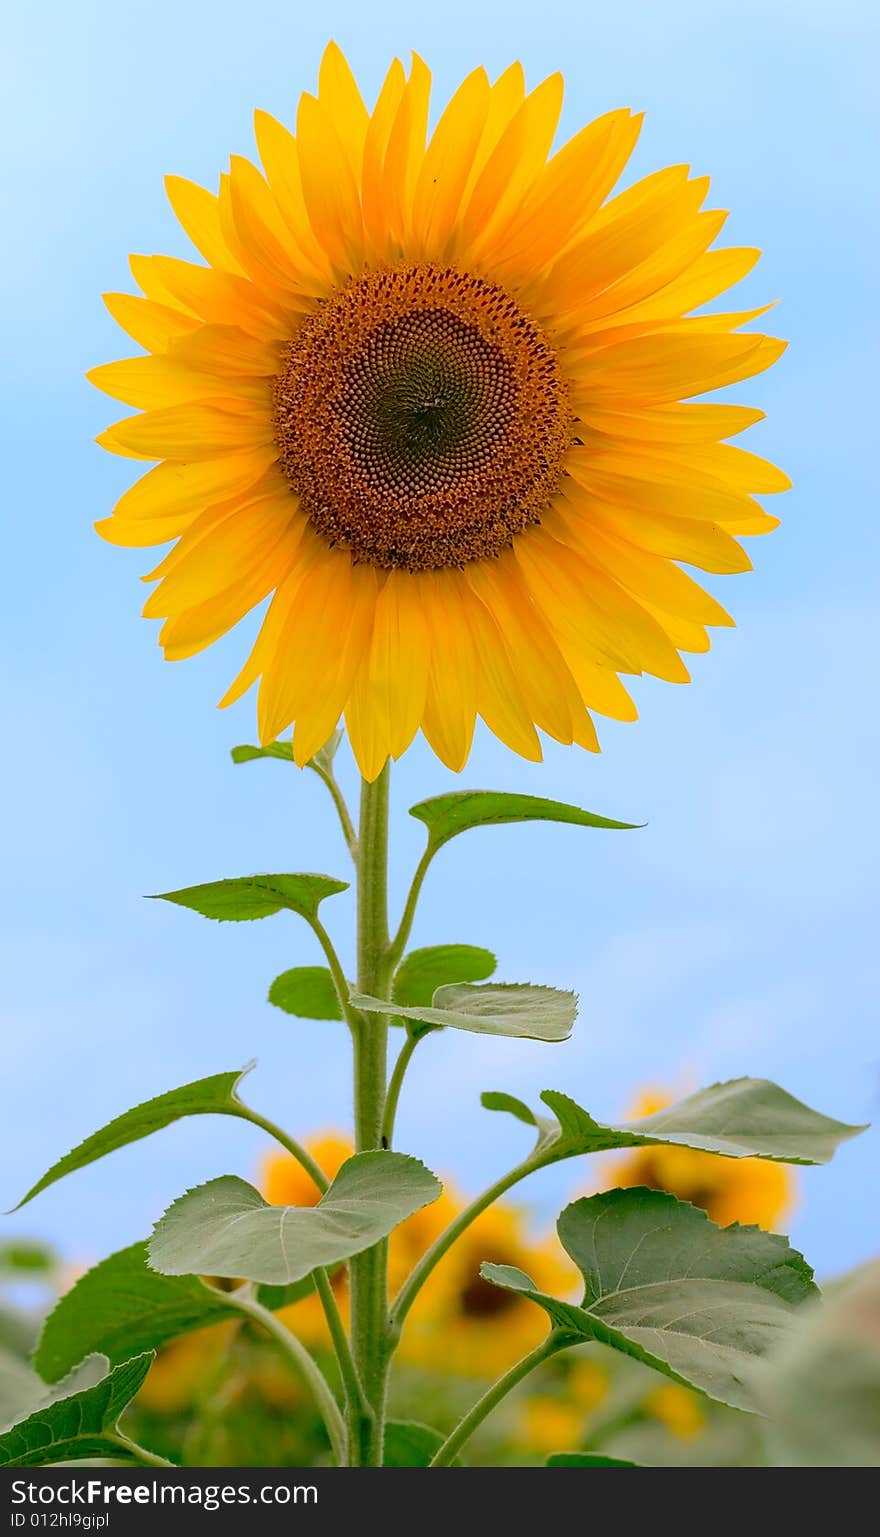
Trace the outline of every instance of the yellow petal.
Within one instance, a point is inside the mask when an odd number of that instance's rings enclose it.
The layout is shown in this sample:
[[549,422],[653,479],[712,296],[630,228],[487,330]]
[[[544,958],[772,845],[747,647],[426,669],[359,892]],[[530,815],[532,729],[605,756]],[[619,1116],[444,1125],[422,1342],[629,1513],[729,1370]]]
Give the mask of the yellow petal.
[[230,157],[229,192],[231,213],[247,272],[256,282],[282,291],[286,302],[291,302],[287,296],[305,296],[307,286],[298,268],[287,228],[269,187],[255,166],[244,157],[234,156]]
[[151,352],[163,352],[176,340],[198,326],[198,320],[171,307],[140,296],[120,293],[106,293],[103,298],[108,311],[127,334],[140,345]]
[[458,214],[463,194],[484,129],[489,107],[490,89],[487,73],[480,67],[469,75],[449,102],[432,135],[416,185],[411,226],[415,246],[424,254],[442,256]]
[[743,279],[754,267],[761,253],[756,248],[732,247],[711,251],[706,251],[676,278],[659,291],[633,305],[617,318],[631,323],[647,321],[669,315],[684,314],[712,300]]
[[629,200],[626,193],[609,204],[603,214],[619,206],[614,216],[597,219],[584,235],[553,265],[546,279],[547,304],[557,312],[576,309],[579,317],[588,302],[653,257],[666,244],[680,234],[682,225],[692,221],[705,195],[707,179],[688,180],[685,167],[673,167],[645,179],[639,195]]
[[198,372],[166,355],[141,356],[101,365],[87,372],[86,377],[94,386],[114,398],[141,409],[149,409],[217,395],[229,395],[230,389],[239,394],[239,385],[229,380],[219,380],[208,373]]
[[234,581],[224,589],[189,607],[183,608],[163,625],[159,638],[166,660],[181,660],[195,655],[226,633],[285,579],[292,568],[305,520],[289,522],[276,541],[249,552],[247,561],[236,569]]
[[[579,325],[585,330],[597,330],[612,314],[618,320],[632,318],[630,312],[639,302],[668,288],[676,278],[692,265],[718,235],[727,217],[726,213],[713,211],[698,214],[626,274],[585,304],[579,315]],[[677,315],[678,309],[672,305],[667,313]]]
[[315,237],[326,250],[332,266],[340,278],[359,270],[363,257],[363,230],[358,186],[331,116],[323,104],[306,92],[300,99],[297,117],[297,141],[304,199]]
[[576,408],[590,398],[599,398],[602,405],[614,401],[660,404],[727,385],[765,370],[779,357],[787,344],[762,335],[666,335],[637,337],[599,351],[580,365],[572,395]]
[[723,574],[731,574],[751,570],[752,562],[740,545],[721,528],[713,524],[644,511],[635,512],[603,503],[580,489],[574,479],[563,482],[562,493],[577,506],[585,506],[591,519],[608,527],[609,531],[654,554],[681,561],[707,571]]
[[555,73],[540,84],[525,100],[505,129],[479,177],[461,218],[456,234],[455,249],[463,255],[476,255],[491,247],[492,239],[518,209],[523,198],[530,190],[551,149],[562,107],[563,83],[561,75]]
[[642,114],[634,115],[626,108],[608,113],[586,126],[557,152],[538,176],[533,189],[499,245],[497,261],[506,270],[514,264],[524,267],[540,268],[555,259],[596,212],[617,181],[634,148],[642,122]]
[[410,744],[421,723],[427,691],[430,656],[429,633],[424,608],[426,597],[422,579],[407,572],[391,572],[378,594],[370,652],[359,674],[356,712],[361,725],[361,738],[367,742],[367,717],[374,719],[376,744],[370,756],[372,765],[377,766],[376,752],[380,755],[377,772],[388,755],[398,758]]
[[491,562],[474,562],[464,568],[464,576],[473,590],[489,610],[505,640],[525,703],[534,723],[557,741],[571,744],[585,714],[580,693],[564,659],[531,597],[513,554],[510,550]]
[[267,472],[275,457],[275,449],[268,447],[208,461],[177,464],[170,462],[156,466],[124,493],[114,507],[114,517],[123,521],[151,520],[161,517],[194,516],[210,505],[228,499],[250,488]]
[[384,187],[384,168],[389,139],[397,119],[406,86],[406,76],[401,62],[395,59],[388,71],[369,123],[365,141],[362,177],[362,209],[366,241],[369,252],[373,257],[389,255],[389,232],[387,223]]
[[195,247],[208,263],[216,268],[241,275],[241,267],[227,245],[223,235],[219,216],[217,195],[184,178],[168,175],[165,179],[165,188],[174,213]]
[[419,56],[413,52],[410,72],[389,134],[382,175],[382,202],[387,229],[386,246],[390,254],[396,249],[401,252],[409,230],[413,197],[424,159],[431,84],[430,72]]
[[205,373],[224,376],[265,378],[276,375],[280,371],[283,343],[279,341],[265,341],[251,335],[239,327],[219,324],[207,324],[189,332],[170,346],[170,356],[175,361]]
[[708,476],[689,474],[686,466],[671,460],[667,462],[633,454],[588,449],[569,453],[566,463],[571,474],[588,493],[607,503],[637,512],[646,511],[729,524],[753,517],[759,509],[750,497],[743,492],[730,490]]
[[733,436],[764,419],[765,413],[759,409],[741,406],[711,403],[682,403],[641,409],[600,405],[583,405],[581,412],[582,420],[597,431],[623,443],[633,439],[650,444],[693,444],[707,443]]
[[488,727],[505,745],[531,761],[542,761],[541,745],[521,690],[501,632],[490,612],[471,590],[466,589],[464,611],[475,647],[476,661],[476,709]]
[[336,43],[331,41],[326,48],[320,65],[318,97],[331,115],[355,182],[359,184],[362,170],[364,147],[369,120],[368,114],[354,76],[342,52]]
[[233,400],[198,401],[151,411],[119,422],[99,436],[95,441],[115,452],[129,453],[149,459],[173,459],[183,461],[211,460],[239,450],[252,450],[274,443],[273,429],[270,414],[251,411],[247,413],[235,409]]
[[308,281],[311,291],[320,293],[329,281],[331,275],[326,253],[315,238],[310,224],[302,187],[296,141],[290,131],[268,113],[258,110],[254,117],[257,145],[267,180],[294,244],[304,282]]
[[205,322],[238,325],[258,338],[269,340],[288,337],[291,329],[287,310],[247,279],[169,257],[156,257],[152,259],[154,273],[166,290]]
[[145,618],[166,618],[218,596],[263,564],[282,543],[285,552],[271,586],[278,586],[287,573],[289,558],[299,543],[305,523],[293,495],[274,492],[264,495],[258,491],[245,494],[220,508],[206,510],[184,533],[175,549],[152,576],[162,573],[162,579],[147,600],[143,612]]
[[427,590],[425,611],[429,627],[431,655],[429,677],[422,725],[425,736],[436,755],[453,771],[458,772],[464,767],[470,752],[476,717],[476,660],[473,643],[464,615],[461,594],[462,580],[459,572],[446,571],[439,573],[424,573],[421,585]]
[[563,498],[545,515],[543,522],[548,531],[563,544],[569,544],[600,566],[639,601],[701,625],[730,625],[734,622],[717,601],[676,565],[646,551],[611,533],[608,528],[589,518],[584,507],[576,510],[572,503]]
[[157,266],[161,258],[134,254],[129,257],[129,266],[135,282],[147,298],[162,305],[177,309],[189,316],[197,317],[196,311],[170,291],[161,280]]

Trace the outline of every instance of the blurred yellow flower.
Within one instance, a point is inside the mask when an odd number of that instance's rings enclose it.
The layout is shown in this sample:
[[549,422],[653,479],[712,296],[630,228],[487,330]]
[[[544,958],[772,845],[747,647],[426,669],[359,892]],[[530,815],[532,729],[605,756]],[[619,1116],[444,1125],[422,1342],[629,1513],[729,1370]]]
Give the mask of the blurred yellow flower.
[[[711,1220],[723,1226],[736,1222],[746,1225],[754,1224],[773,1231],[795,1206],[797,1193],[794,1173],[788,1166],[756,1158],[731,1158],[681,1147],[659,1145],[634,1149],[604,1161],[601,1188],[645,1186],[665,1191],[706,1211]],[[652,1115],[673,1102],[673,1094],[652,1088],[642,1091],[628,1113],[634,1120]]]
[[572,1404],[551,1395],[534,1394],[521,1402],[518,1409],[516,1432],[517,1443],[533,1452],[547,1454],[578,1447],[583,1433],[583,1412]]
[[195,1403],[206,1386],[208,1376],[236,1325],[232,1323],[220,1323],[193,1333],[182,1335],[167,1343],[158,1354],[138,1395],[138,1405],[154,1413],[171,1414],[186,1409]]
[[604,1366],[593,1360],[584,1359],[576,1361],[567,1374],[566,1383],[567,1392],[574,1402],[586,1413],[590,1413],[600,1406],[608,1397],[610,1390],[610,1374]]
[[706,1422],[705,1410],[699,1395],[690,1389],[671,1382],[652,1390],[643,1401],[642,1407],[645,1414],[663,1423],[670,1432],[679,1439],[687,1440],[694,1439],[702,1433]]
[[[430,1276],[411,1311],[398,1354],[403,1362],[476,1378],[495,1376],[540,1341],[547,1329],[542,1313],[529,1302],[484,1282],[478,1273],[484,1260],[513,1265],[527,1271],[542,1290],[571,1293],[576,1277],[554,1236],[536,1243],[527,1238],[525,1215],[519,1208],[502,1205],[480,1215]],[[392,1233],[389,1249],[389,1282],[392,1293],[399,1288],[415,1264],[466,1203],[464,1199],[447,1181],[440,1199],[411,1216]],[[319,1195],[308,1176],[288,1154],[271,1152],[261,1161],[260,1186],[266,1198],[276,1204],[314,1204]],[[324,1342],[328,1338],[318,1298],[311,1296],[282,1312],[290,1326],[305,1343]],[[351,1143],[334,1132],[327,1132],[307,1141],[308,1150],[330,1178],[353,1149]],[[333,1279],[342,1313],[347,1313],[347,1293],[343,1271]]]

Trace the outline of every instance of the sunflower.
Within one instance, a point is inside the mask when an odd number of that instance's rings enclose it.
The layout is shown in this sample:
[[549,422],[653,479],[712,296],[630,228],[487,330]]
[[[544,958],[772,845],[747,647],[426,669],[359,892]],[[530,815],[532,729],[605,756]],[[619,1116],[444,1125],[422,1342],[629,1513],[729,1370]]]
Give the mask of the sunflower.
[[146,580],[159,582],[145,605],[168,659],[188,658],[214,642],[264,599],[270,600],[251,654],[221,703],[236,701],[258,679],[258,731],[266,743],[294,724],[293,757],[305,764],[344,716],[359,769],[370,780],[421,731],[443,763],[458,771],[467,759],[477,716],[508,746],[532,761],[542,756],[538,733],[598,751],[592,712],[627,721],[637,714],[620,674],[688,681],[680,653],[708,650],[707,627],[733,622],[679,563],[722,574],[751,567],[738,538],[775,527],[752,494],[785,490],[789,480],[768,462],[726,442],[764,414],[742,405],[681,402],[763,371],[785,344],[738,328],[764,311],[692,315],[748,273],[760,253],[750,248],[711,249],[726,214],[703,209],[709,181],[678,165],[652,174],[608,200],[636,142],[641,118],[624,108],[599,117],[552,154],[564,87],[556,74],[528,93],[518,64],[491,83],[482,68],[466,77],[427,138],[430,74],[420,59],[391,65],[371,114],[338,47],[328,47],[316,92],[300,99],[295,136],[264,111],[255,116],[261,168],[235,155],[215,194],[177,176],[166,182],[172,207],[203,262],[139,255],[130,263],[140,294],[107,294],[110,313],[147,353],[92,370],[92,383],[138,410],[98,437],[111,452],[157,464],[121,498],[99,533],[120,546],[174,545]]
[[[706,1211],[711,1220],[724,1227],[732,1223],[753,1224],[775,1231],[783,1217],[789,1215],[796,1202],[795,1176],[788,1166],[757,1158],[732,1158],[668,1144],[634,1149],[608,1162],[605,1188],[645,1186],[666,1191]],[[637,1119],[652,1115],[673,1102],[673,1094],[651,1089],[643,1091],[632,1106],[631,1117]]]
[[409,1316],[400,1347],[400,1360],[463,1377],[490,1379],[500,1374],[540,1342],[547,1332],[545,1316],[526,1299],[493,1286],[482,1278],[479,1267],[486,1260],[526,1270],[541,1290],[554,1295],[575,1293],[577,1276],[553,1235],[535,1241],[527,1232],[524,1212],[501,1202],[478,1216],[434,1270],[419,1294]]

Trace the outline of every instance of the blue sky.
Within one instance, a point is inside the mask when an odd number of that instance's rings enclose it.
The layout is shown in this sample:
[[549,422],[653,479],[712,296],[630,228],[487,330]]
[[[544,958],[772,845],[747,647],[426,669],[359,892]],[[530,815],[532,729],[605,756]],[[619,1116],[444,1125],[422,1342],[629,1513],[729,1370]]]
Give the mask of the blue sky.
[[[85,368],[126,351],[98,296],[127,285],[128,251],[187,253],[161,192],[166,170],[212,183],[230,151],[251,153],[254,105],[291,120],[329,35],[340,41],[370,95],[392,55],[417,48],[435,70],[435,104],[479,61],[496,71],[520,56],[533,83],[560,66],[568,78],[564,132],[619,104],[648,113],[632,175],[682,160],[713,176],[713,205],[732,209],[725,236],[766,250],[742,295],[783,300],[774,320],[792,345],[779,367],[737,394],[769,412],[748,445],[782,462],[795,479],[778,533],[753,545],[756,572],[714,585],[736,617],[683,689],[647,680],[638,686],[639,725],[601,724],[602,758],[551,746],[544,766],[527,765],[483,735],[460,784],[537,791],[649,826],[626,835],[541,827],[486,829],[445,849],[429,878],[415,941],[466,940],[496,948],[503,977],[577,988],[583,1008],[573,1040],[560,1047],[447,1034],[419,1048],[400,1121],[401,1145],[475,1189],[519,1154],[522,1129],[479,1109],[480,1090],[563,1087],[602,1117],[619,1113],[642,1081],[688,1085],[743,1073],[771,1076],[824,1111],[857,1121],[880,1114],[877,938],[877,393],[876,12],[854,0],[705,3],[448,3],[417,15],[415,6],[168,0],[67,4],[49,0],[8,18],[3,143],[14,148],[4,177],[9,230],[0,254],[7,305],[0,427],[7,498],[4,690],[2,948],[5,1101],[0,1205],[10,1205],[53,1159],[113,1114],[168,1086],[261,1059],[247,1091],[258,1108],[302,1132],[347,1120],[346,1044],[341,1027],[298,1023],[263,1003],[269,982],[284,967],[317,959],[309,933],[292,918],[221,928],[140,894],[259,869],[345,871],[345,856],[318,780],[269,762],[233,768],[228,748],[254,738],[252,698],[223,714],[213,709],[248,644],[241,632],[185,665],[163,664],[151,626],[138,617],[150,552],[112,550],[91,532],[132,474],[91,442],[115,411],[81,379]],[[182,1189],[221,1172],[251,1173],[262,1142],[248,1126],[204,1120],[181,1124],[59,1185],[5,1227],[56,1240],[72,1258],[90,1259],[138,1238]],[[846,1147],[830,1170],[804,1171],[794,1236],[824,1274],[876,1251],[877,1133]],[[421,837],[404,808],[457,782],[419,745],[395,773],[393,889],[399,901]],[[539,1219],[549,1220],[589,1171],[566,1163],[532,1187]],[[343,897],[325,911],[343,942],[352,913]]]

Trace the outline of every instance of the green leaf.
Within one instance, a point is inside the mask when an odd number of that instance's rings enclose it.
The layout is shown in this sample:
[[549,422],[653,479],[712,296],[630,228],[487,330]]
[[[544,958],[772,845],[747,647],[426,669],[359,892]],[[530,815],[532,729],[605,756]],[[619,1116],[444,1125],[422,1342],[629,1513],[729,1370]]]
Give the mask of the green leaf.
[[349,1157],[317,1205],[305,1208],[269,1206],[254,1188],[236,1176],[223,1176],[186,1193],[170,1207],[156,1226],[149,1248],[149,1264],[164,1275],[208,1274],[250,1280],[276,1286],[298,1281],[320,1266],[335,1266],[377,1243],[414,1212],[437,1198],[442,1186],[420,1161],[394,1152],[370,1151]]
[[[156,1350],[175,1337],[239,1315],[225,1293],[193,1275],[169,1277],[159,1274],[148,1265],[148,1244],[140,1242],[115,1253],[84,1274],[61,1298],[46,1319],[33,1357],[34,1366],[44,1380],[54,1383],[84,1357],[98,1352],[114,1366],[146,1350]],[[257,1289],[258,1300],[273,1311],[307,1294],[313,1288],[310,1280],[291,1287]]]
[[822,1300],[800,1311],[795,1329],[783,1340],[781,1348],[762,1362],[757,1387],[762,1411],[767,1416],[766,1435],[773,1467],[878,1467],[880,1443],[880,1260],[874,1259],[851,1274],[833,1282]]
[[268,995],[268,1001],[288,1014],[312,1020],[341,1021],[343,1017],[331,972],[324,966],[293,968],[282,973],[271,984]]
[[102,1353],[113,1366],[145,1351],[155,1350],[177,1335],[209,1325],[234,1314],[223,1293],[193,1276],[172,1278],[161,1276],[147,1266],[147,1243],[137,1243],[110,1256],[83,1275],[69,1291],[64,1294],[46,1319],[34,1356],[34,1367],[46,1381],[55,1382],[88,1353]]
[[636,1467],[641,1465],[630,1461],[590,1453],[574,1452],[554,1454],[547,1459],[546,1467]]
[[413,950],[402,961],[395,975],[392,996],[397,1004],[413,1006],[430,1006],[437,989],[446,984],[480,982],[492,975],[497,963],[496,958],[488,949],[460,944],[434,946]]
[[[387,1467],[427,1467],[446,1438],[438,1431],[419,1422],[390,1420],[386,1422],[383,1465]],[[450,1466],[461,1466],[460,1459],[454,1458]]]
[[840,1143],[867,1128],[836,1121],[813,1110],[770,1081],[760,1079],[740,1078],[708,1087],[647,1118],[614,1124],[599,1122],[566,1095],[549,1089],[540,1095],[558,1121],[552,1137],[548,1129],[553,1124],[533,1116],[520,1101],[509,1102],[509,1096],[493,1093],[481,1097],[485,1108],[506,1110],[542,1128],[543,1146],[553,1152],[553,1160],[617,1148],[669,1144],[735,1157],[758,1157],[790,1163],[819,1164],[829,1161]]
[[14,1239],[0,1244],[0,1278],[20,1281],[34,1279],[50,1279],[57,1271],[59,1263],[58,1255],[50,1246],[40,1242],[26,1239]]
[[0,1347],[0,1431],[29,1414],[39,1404],[46,1392],[46,1386],[22,1357]]
[[128,1460],[123,1450],[113,1439],[120,1415],[140,1389],[155,1356],[148,1351],[116,1367],[94,1385],[70,1393],[40,1408],[0,1435],[0,1466],[28,1467],[86,1459]]
[[236,765],[259,759],[271,758],[289,762],[293,762],[291,742],[284,742],[276,741],[262,747],[245,744],[236,746],[231,749],[231,758]]
[[66,1175],[82,1168],[110,1153],[147,1136],[186,1116],[211,1113],[241,1116],[245,1109],[237,1095],[238,1085],[254,1064],[250,1064],[242,1070],[215,1075],[183,1086],[144,1102],[114,1119],[58,1161],[27,1193],[13,1210],[18,1210],[40,1192]]
[[529,821],[549,821],[610,830],[632,830],[639,825],[612,820],[564,803],[524,794],[477,790],[473,791],[454,791],[419,803],[410,809],[410,815],[421,821],[428,829],[429,846],[435,851],[459,833],[477,827]]
[[208,918],[219,921],[249,921],[264,918],[286,909],[308,919],[316,917],[320,901],[348,889],[348,883],[324,875],[312,874],[263,874],[221,880],[175,891],[156,894],[152,899],[169,901],[191,909]]
[[[394,1012],[402,1018],[432,1027],[451,1027],[476,1033],[552,1041],[560,1041],[569,1037],[577,1012],[576,994],[538,985],[497,983],[482,987],[465,984],[452,984],[441,987],[435,993],[432,1008],[415,1008],[394,1004]],[[350,1000],[354,1006],[368,1012],[388,1013],[389,1004],[368,995],[354,994]]]
[[717,1227],[700,1210],[659,1190],[615,1190],[576,1201],[563,1212],[556,1227],[561,1241],[585,1279],[585,1296],[581,1307],[541,1294],[524,1273],[510,1266],[483,1264],[484,1279],[529,1297],[545,1309],[554,1327],[572,1336],[572,1342],[593,1339],[638,1359],[722,1402],[744,1409],[755,1409],[751,1380],[755,1361],[775,1345],[792,1326],[798,1304],[817,1293],[809,1266],[784,1238],[750,1227]]

